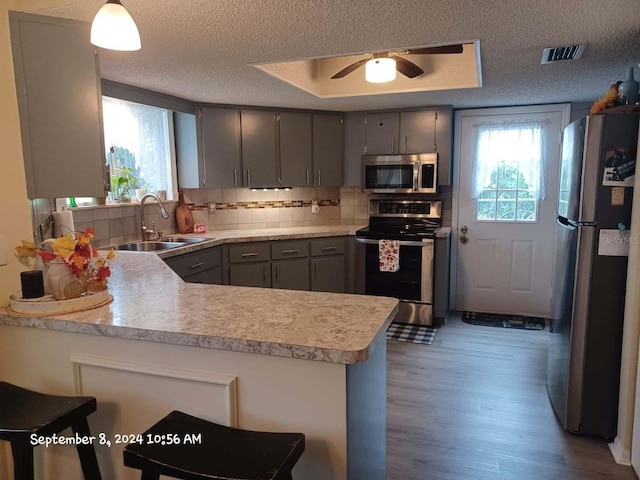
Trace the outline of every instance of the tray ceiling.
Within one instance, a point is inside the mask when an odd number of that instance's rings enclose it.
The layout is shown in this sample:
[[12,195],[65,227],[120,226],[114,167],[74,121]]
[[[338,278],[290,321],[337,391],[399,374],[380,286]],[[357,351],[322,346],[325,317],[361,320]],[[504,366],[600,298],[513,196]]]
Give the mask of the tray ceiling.
[[[105,78],[200,102],[290,107],[348,111],[451,104],[458,108],[594,100],[604,94],[613,82],[623,79],[627,68],[640,62],[640,2],[636,0],[533,0],[512,5],[507,2],[451,0],[327,0],[309,1],[287,0],[231,1],[225,0],[122,0],[139,26],[143,49],[137,52],[101,52],[101,71]],[[257,69],[253,65],[359,54],[422,45],[451,44],[463,40],[478,40],[481,57],[482,87],[469,88],[464,83],[443,82],[441,90],[373,95],[361,91],[334,98],[320,98]],[[91,21],[104,0],[50,1],[59,6],[40,11],[45,14]],[[545,65],[540,64],[543,48],[569,45],[587,43],[581,60]],[[16,0],[17,7],[30,2]]]

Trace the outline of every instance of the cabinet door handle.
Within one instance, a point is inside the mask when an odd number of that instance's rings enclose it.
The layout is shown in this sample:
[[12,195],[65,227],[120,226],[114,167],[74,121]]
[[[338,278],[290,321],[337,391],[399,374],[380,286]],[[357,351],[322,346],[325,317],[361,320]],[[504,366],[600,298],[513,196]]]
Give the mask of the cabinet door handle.
[[[279,281],[280,279],[280,270],[279,265],[276,265],[276,280]],[[265,268],[266,270],[266,267]]]
[[281,253],[286,254],[295,254],[300,252],[300,250],[298,249],[293,249],[289,250],[285,250]]
[[234,186],[237,187],[238,187],[238,182],[237,169],[235,169],[233,170],[234,178]]
[[334,251],[338,248],[335,246],[328,246],[327,247],[323,247],[322,246],[321,251]]
[[317,279],[319,276],[319,262],[316,261],[315,264],[315,273]]
[[194,264],[189,267],[192,269],[198,268],[204,265],[203,261],[198,263]]
[[247,169],[247,175],[248,187],[251,187],[251,176],[250,169]]
[[309,169],[306,169],[306,186],[310,186],[310,178]]
[[405,142],[404,149],[404,153],[407,153],[408,149],[408,136],[405,136]]
[[320,186],[321,184],[321,171],[322,170],[318,169],[318,180],[317,185]]
[[267,274],[267,269],[266,264],[263,268],[263,284],[267,283],[266,282]]
[[395,137],[392,136],[391,139],[391,153],[395,153]]
[[260,253],[258,252],[254,252],[250,253],[245,253],[241,254],[241,257],[246,258],[251,257],[255,257],[260,255]]

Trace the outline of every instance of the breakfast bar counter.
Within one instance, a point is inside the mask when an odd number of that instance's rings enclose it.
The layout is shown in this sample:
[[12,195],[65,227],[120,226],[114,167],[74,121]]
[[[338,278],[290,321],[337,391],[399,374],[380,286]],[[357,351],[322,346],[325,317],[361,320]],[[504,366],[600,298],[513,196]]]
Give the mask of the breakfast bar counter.
[[[114,298],[110,304],[87,311],[43,317],[15,317],[0,309],[0,375],[4,380],[47,393],[96,396],[99,410],[89,417],[93,436],[103,432],[112,445],[96,445],[103,478],[137,479],[135,472],[122,466],[122,447],[115,442],[116,436],[141,432],[172,410],[180,410],[212,421],[251,430],[303,432],[307,437],[307,448],[293,472],[294,478],[339,480],[362,478],[385,479],[386,329],[397,311],[398,301],[393,298],[185,283],[154,253],[118,252],[111,264],[110,292]],[[80,478],[78,463],[66,445],[37,450],[36,464],[55,478]],[[9,478],[9,457],[0,450],[0,479]]]

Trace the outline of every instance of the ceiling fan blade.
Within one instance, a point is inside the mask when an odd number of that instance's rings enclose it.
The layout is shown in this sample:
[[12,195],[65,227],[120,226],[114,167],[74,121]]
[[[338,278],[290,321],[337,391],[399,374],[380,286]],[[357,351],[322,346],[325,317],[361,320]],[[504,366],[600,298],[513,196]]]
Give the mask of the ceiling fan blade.
[[370,58],[366,58],[361,60],[360,60],[348,66],[331,77],[331,79],[335,79],[342,78],[347,75],[354,71],[358,68],[365,64],[369,59]]
[[394,55],[390,56],[396,61],[396,67],[397,71],[410,78],[416,77],[424,73],[424,70],[412,62],[399,56]]
[[402,54],[458,54],[463,53],[463,44],[456,44],[454,45],[447,45],[443,46],[429,47],[413,49],[409,49]]

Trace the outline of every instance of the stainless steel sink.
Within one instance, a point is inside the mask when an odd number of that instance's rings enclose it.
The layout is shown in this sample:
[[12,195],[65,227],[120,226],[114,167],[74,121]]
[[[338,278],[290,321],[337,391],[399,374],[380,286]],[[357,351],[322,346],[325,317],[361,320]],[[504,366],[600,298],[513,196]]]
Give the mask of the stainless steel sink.
[[116,250],[135,251],[140,252],[155,252],[180,247],[186,245],[186,242],[168,241],[141,241],[139,242],[131,242],[120,245],[116,247],[115,246]]
[[159,239],[159,241],[168,242],[180,242],[189,244],[194,243],[198,243],[209,240],[213,240],[213,238],[190,237],[170,236],[168,237],[164,237]]

